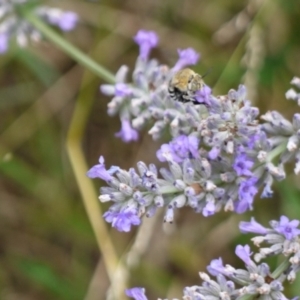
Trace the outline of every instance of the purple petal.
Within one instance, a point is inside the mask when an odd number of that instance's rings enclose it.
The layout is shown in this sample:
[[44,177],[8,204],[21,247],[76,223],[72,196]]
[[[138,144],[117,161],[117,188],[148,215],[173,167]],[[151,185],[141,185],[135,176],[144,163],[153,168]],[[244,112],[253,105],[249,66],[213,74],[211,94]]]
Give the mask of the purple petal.
[[111,174],[112,176],[119,168],[120,167],[113,166],[108,170],[106,170],[103,156],[100,156],[99,160],[99,164],[98,164],[94,166],[87,172],[87,176],[90,178],[99,178],[107,182],[111,180],[112,178]]
[[208,155],[209,159],[214,160],[217,158],[220,152],[220,148],[218,147],[214,147],[209,151]]
[[297,227],[299,226],[299,222],[298,220],[294,220],[290,221],[289,220],[286,216],[281,216],[280,221],[276,227],[274,229],[279,233],[284,235],[287,240],[291,240],[292,239],[300,234],[300,230]]
[[74,29],[77,24],[78,20],[78,15],[75,13],[71,11],[67,11],[63,13],[59,20],[57,25],[61,28],[61,30],[65,31],[69,31],[73,29]]
[[145,290],[144,288],[136,287],[135,288],[127,289],[125,292],[127,296],[133,298],[135,300],[145,300],[149,299],[145,296]]
[[192,48],[188,48],[186,49],[178,49],[179,59],[175,65],[172,69],[175,73],[176,72],[180,70],[189,65],[195,65],[198,61],[201,55]]
[[0,54],[1,54],[6,52],[8,48],[8,44],[9,38],[8,34],[4,33],[0,33]]
[[210,216],[214,214],[215,214],[215,212],[216,208],[214,203],[212,202],[208,202],[204,208],[202,213],[204,217]]
[[205,85],[201,90],[197,91],[195,97],[198,103],[203,103],[209,105],[211,104],[210,100],[211,92],[212,91],[210,87]]
[[120,138],[125,142],[135,141],[138,140],[138,132],[134,129],[131,126],[130,121],[126,119],[122,119],[121,122],[121,130],[115,134],[115,136]]
[[151,49],[157,46],[159,40],[157,34],[153,31],[139,30],[135,37],[134,36],[134,40],[140,47],[140,56],[143,60],[147,60]]
[[267,228],[263,227],[262,225],[255,221],[256,220],[252,217],[250,222],[243,222],[245,221],[240,222],[239,227],[240,231],[243,233],[255,233],[264,235],[268,232]]
[[236,247],[235,254],[242,260],[243,260],[246,265],[249,265],[252,261],[250,257],[252,254],[252,252],[250,252],[250,248],[249,245],[241,246],[243,245],[239,245]]
[[220,274],[227,275],[229,274],[228,270],[226,270],[223,264],[222,259],[223,258],[218,258],[220,259],[215,259],[211,261],[211,262],[207,267],[208,272],[212,275],[214,276],[218,276]]
[[132,95],[132,91],[130,87],[127,84],[123,83],[116,83],[115,88],[115,94],[116,96],[125,97],[130,96]]
[[173,156],[173,151],[170,145],[168,144],[162,144],[160,148],[156,153],[156,155],[159,161],[164,162],[168,160],[167,158],[169,157],[172,158]]
[[249,159],[244,153],[237,155],[234,162],[233,167],[236,172],[238,176],[250,176],[252,175],[251,168],[253,167],[254,163],[254,162]]
[[131,225],[140,225],[141,221],[137,214],[136,210],[132,209],[128,209],[121,212],[115,212],[107,211],[103,216],[108,223],[112,223],[112,227],[116,228],[118,231],[123,232],[129,232],[131,228]]
[[235,211],[238,213],[243,213],[248,210],[252,210],[252,204],[255,196],[258,190],[256,186],[255,185],[257,181],[257,177],[251,177],[241,182],[239,186],[239,200],[235,202]]

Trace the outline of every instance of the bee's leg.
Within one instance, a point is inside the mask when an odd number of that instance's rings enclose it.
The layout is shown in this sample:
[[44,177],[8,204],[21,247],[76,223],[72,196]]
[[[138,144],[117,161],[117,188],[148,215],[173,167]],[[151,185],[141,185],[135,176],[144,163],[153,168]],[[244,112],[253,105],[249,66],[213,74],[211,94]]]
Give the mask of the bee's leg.
[[192,100],[190,96],[186,93],[181,93],[181,100],[180,101],[184,103],[189,102],[193,101]]
[[206,103],[202,102],[202,103],[197,101],[195,98],[192,98],[191,101],[194,105],[203,105],[207,107],[210,106]]

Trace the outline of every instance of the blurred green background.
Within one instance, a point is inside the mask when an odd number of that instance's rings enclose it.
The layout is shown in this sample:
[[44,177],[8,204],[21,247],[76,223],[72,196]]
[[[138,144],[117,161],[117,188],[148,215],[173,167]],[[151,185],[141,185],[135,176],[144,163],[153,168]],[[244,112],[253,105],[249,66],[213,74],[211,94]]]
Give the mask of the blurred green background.
[[[145,130],[137,143],[124,144],[113,136],[120,126],[119,119],[106,116],[106,104],[110,100],[99,93],[99,85],[104,82],[92,75],[52,44],[45,40],[24,49],[13,46],[7,55],[0,56],[0,222],[0,299],[104,299],[111,282],[107,269],[109,253],[105,256],[99,249],[68,154],[67,147],[74,150],[73,143],[82,146],[88,168],[97,163],[100,154],[105,157],[107,166],[114,165],[127,169],[140,160],[157,163],[155,153],[162,141],[153,142]],[[47,1],[43,3],[75,11],[79,14],[81,21],[77,28],[63,36],[114,74],[123,63],[133,69],[138,50],[132,39],[139,29],[155,30],[160,38],[160,45],[151,54],[163,63],[173,65],[177,58],[177,48],[193,47],[201,53],[201,60],[194,69],[201,74],[212,68],[206,80],[216,94],[223,94],[242,83],[247,85],[249,99],[264,112],[275,109],[289,118],[300,109],[296,104],[285,100],[284,95],[293,76],[300,76],[300,6],[298,0],[249,1],[193,0],[155,0],[131,1],[109,0],[73,1]],[[194,213],[189,209],[180,209],[174,225],[162,225],[163,214],[159,214],[155,220],[145,220],[144,232],[140,233],[142,248],[131,248],[138,229],[128,233],[119,233],[108,225],[109,238],[100,230],[97,234],[99,242],[108,238],[112,241],[116,254],[128,268],[129,280],[127,287],[144,286],[150,299],[161,297],[181,297],[183,287],[199,284],[198,271],[204,271],[211,259],[222,256],[224,262],[243,267],[233,254],[237,243],[250,243],[249,236],[240,236],[237,227],[239,220],[248,220],[253,215],[263,224],[284,214],[292,218],[300,218],[299,194],[299,178],[292,174],[293,166],[287,166],[288,180],[276,185],[273,199],[257,200],[253,212],[241,216],[221,213],[209,218]],[[289,288],[289,297],[299,295],[299,282]],[[77,134],[68,134],[71,121],[79,127]],[[81,111],[88,113],[88,122],[76,120]],[[97,193],[102,182],[95,180],[93,184]],[[92,208],[95,216],[101,218],[101,212]],[[85,165],[77,169],[84,177]],[[79,178],[83,192],[87,185]],[[131,260],[125,259],[129,251]],[[103,204],[102,212],[109,206]],[[73,164],[77,164],[75,154]]]

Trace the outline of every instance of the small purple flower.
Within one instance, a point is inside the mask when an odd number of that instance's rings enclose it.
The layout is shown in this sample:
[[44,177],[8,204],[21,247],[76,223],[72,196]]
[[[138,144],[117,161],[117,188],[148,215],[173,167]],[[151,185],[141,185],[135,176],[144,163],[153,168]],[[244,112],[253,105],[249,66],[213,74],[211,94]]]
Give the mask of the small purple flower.
[[248,159],[246,155],[247,154],[241,153],[236,157],[234,162],[233,167],[236,172],[238,176],[252,176],[252,172],[249,170],[253,167],[254,163],[254,162]]
[[300,230],[296,228],[299,226],[299,222],[298,220],[294,220],[290,221],[289,220],[286,216],[282,216],[281,215],[279,224],[274,228],[277,232],[284,235],[287,240],[290,240],[300,234]]
[[71,11],[65,11],[60,17],[57,23],[58,26],[64,31],[70,31],[74,29],[77,24],[78,20],[78,15],[75,13]]
[[189,65],[195,65],[198,61],[200,57],[200,54],[196,52],[193,48],[189,48],[185,49],[178,49],[178,51],[179,59],[175,65],[172,69],[175,73],[176,72],[180,70]]
[[171,159],[174,161],[179,163],[183,161],[184,159],[189,158],[195,158],[199,157],[199,151],[198,153],[199,144],[199,140],[198,138],[194,136],[190,136],[180,135],[173,140],[168,144],[163,144],[159,150],[157,152],[157,157],[161,162]]
[[257,177],[251,177],[241,182],[239,186],[239,199],[235,204],[235,211],[240,214],[250,209],[251,211],[252,207],[253,199],[256,194],[258,190],[256,186],[255,185],[257,181]]
[[262,198],[271,198],[273,195],[273,189],[272,191],[271,186],[270,184],[266,184],[262,192],[261,197]]
[[132,91],[130,87],[127,84],[123,83],[116,83],[115,88],[115,95],[121,97],[125,97],[130,96],[132,95]]
[[170,143],[178,157],[180,157],[182,162],[185,158],[195,158],[199,157],[198,149],[199,147],[199,139],[195,136],[189,136],[181,135],[177,137]]
[[138,140],[138,131],[137,131],[131,127],[130,121],[126,119],[122,119],[121,122],[121,130],[115,134],[115,136],[120,138],[125,142],[135,141]]
[[208,158],[212,160],[215,160],[218,156],[219,155],[221,150],[220,149],[219,147],[214,147],[209,151],[208,156]]
[[134,40],[140,47],[140,56],[143,60],[147,60],[151,49],[157,46],[158,42],[158,38],[157,34],[153,31],[139,30],[135,37],[134,36]]
[[223,264],[222,258],[218,258],[220,259],[215,259],[211,261],[211,262],[207,267],[208,272],[212,275],[214,276],[218,276],[220,274],[227,275],[230,273],[226,269]]
[[240,222],[239,227],[240,231],[243,233],[255,233],[264,235],[267,234],[268,231],[267,228],[263,227],[262,225],[255,221],[256,220],[252,217],[250,222],[243,222],[245,221]]
[[260,131],[259,132],[254,134],[249,137],[248,143],[248,147],[249,149],[253,149],[257,141],[258,141],[262,138],[265,138],[266,139],[265,133]]
[[145,296],[145,290],[144,288],[136,287],[135,288],[127,289],[125,292],[127,296],[133,298],[135,300],[145,300],[149,299]]
[[212,90],[211,89],[209,86],[205,85],[201,90],[197,91],[196,95],[195,96],[197,102],[205,104],[210,105],[210,98]]
[[87,172],[87,176],[90,178],[99,178],[107,182],[111,180],[112,178],[111,174],[112,176],[119,168],[120,167],[113,166],[108,170],[106,170],[104,162],[105,161],[102,155],[99,159],[99,164],[94,166]]
[[8,47],[8,41],[9,39],[8,34],[4,33],[0,33],[0,54],[5,53],[7,51]]
[[169,144],[162,144],[160,148],[156,153],[156,155],[159,161],[163,162],[167,161],[171,159],[174,160],[173,157],[175,157],[175,155],[172,148]]
[[[267,263],[263,263],[259,265],[260,273],[261,275],[265,277],[266,276],[270,276],[271,270],[270,272],[270,267]],[[275,281],[274,279],[273,283]],[[282,290],[281,288],[280,290]],[[277,283],[276,284],[277,286]]]
[[241,246],[243,245],[239,245],[236,247],[235,254],[242,260],[243,260],[246,265],[250,265],[252,261],[250,257],[251,257],[252,253],[251,251],[250,253],[250,249],[249,245]]
[[214,203],[212,202],[208,202],[204,208],[202,212],[203,216],[208,217],[206,216],[210,216],[214,214],[215,214],[215,212],[216,208]]
[[135,209],[128,209],[121,212],[113,212],[109,211],[105,212],[103,216],[108,223],[112,223],[112,227],[116,228],[119,231],[129,232],[131,228],[131,225],[140,225],[141,221],[139,217],[138,218],[137,213]]
[[78,15],[75,13],[71,11],[62,11],[58,9],[49,9],[45,8],[44,13],[46,13],[49,23],[58,26],[61,30],[65,31],[69,31],[73,29],[76,25],[78,21]]

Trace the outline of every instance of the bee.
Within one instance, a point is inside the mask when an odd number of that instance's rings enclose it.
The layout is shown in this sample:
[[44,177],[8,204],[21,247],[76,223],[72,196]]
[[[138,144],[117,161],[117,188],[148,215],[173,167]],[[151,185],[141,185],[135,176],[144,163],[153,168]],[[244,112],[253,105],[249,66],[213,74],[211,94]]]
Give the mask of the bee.
[[186,68],[177,72],[172,78],[169,83],[168,90],[170,96],[172,100],[183,102],[188,102],[192,101],[192,102],[196,103],[195,96],[196,92],[204,87],[203,77],[192,70],[188,68]]

